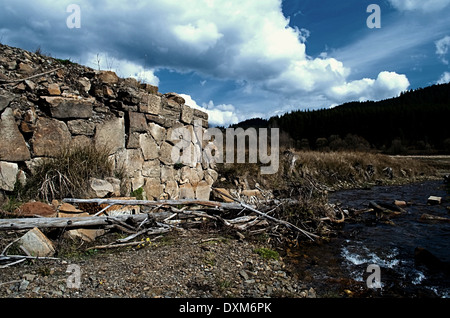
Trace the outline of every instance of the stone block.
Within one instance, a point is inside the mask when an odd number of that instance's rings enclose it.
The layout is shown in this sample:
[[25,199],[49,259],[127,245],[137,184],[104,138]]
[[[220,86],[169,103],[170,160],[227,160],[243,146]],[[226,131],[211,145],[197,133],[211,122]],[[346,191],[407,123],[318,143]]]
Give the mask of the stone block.
[[130,133],[135,132],[146,132],[148,127],[147,125],[147,121],[145,115],[146,114],[135,112],[128,112],[129,122],[129,131]]
[[25,234],[19,239],[18,243],[20,247],[27,255],[37,257],[48,257],[54,255],[55,249],[53,244],[38,228],[34,228]]
[[181,109],[181,121],[187,124],[191,124],[193,120],[194,113],[194,109],[186,105],[183,105]]
[[149,161],[145,161],[142,166],[142,174],[144,177],[155,178],[159,178],[161,174],[161,170],[162,168],[159,160],[151,160]]
[[105,180],[95,178],[91,178],[89,181],[89,195],[92,197],[99,198],[103,198],[107,196],[109,194],[114,192],[114,188],[112,184]]
[[44,96],[40,97],[49,105],[52,117],[59,119],[64,119],[75,118],[79,119],[84,118],[88,118],[92,117],[93,111],[93,106],[95,102],[95,98],[78,98],[54,96]]
[[442,197],[432,196],[431,195],[428,199],[428,204],[433,205],[437,205],[441,204],[442,200]]
[[211,187],[206,181],[203,181],[199,182],[195,189],[195,199],[200,200],[209,200],[210,198],[211,191]]
[[0,160],[17,162],[20,161],[25,161],[30,159],[30,153],[27,146],[24,138],[20,132],[15,120],[12,109],[8,107],[1,116],[0,123],[0,130],[1,134],[0,141]]
[[146,94],[142,94],[140,103],[139,104],[139,111],[143,113],[155,115],[159,115],[161,111],[161,97],[157,96],[158,95]]
[[106,147],[109,151],[110,155],[116,152],[121,148],[125,148],[125,129],[124,118],[113,118],[103,123],[96,125],[96,130],[94,139],[95,145],[99,149]]
[[140,147],[142,150],[143,155],[145,160],[150,160],[157,159],[159,156],[160,149],[158,145],[151,135],[147,134],[141,134],[140,137]]
[[148,130],[158,145],[161,145],[162,141],[165,139],[166,135],[166,129],[157,124],[153,123],[149,123],[148,128]]
[[72,139],[71,135],[68,128],[64,122],[48,118],[40,117],[37,122],[35,131],[31,140],[34,156],[40,157],[49,156],[51,157],[56,155],[61,152],[63,148],[69,145]]
[[95,131],[95,123],[92,122],[88,120],[78,119],[76,120],[72,120],[67,122],[67,125],[70,131],[73,135],[80,135],[93,136]]
[[111,71],[100,71],[97,75],[98,80],[103,83],[106,84],[116,84],[119,82],[119,78],[115,72]]
[[143,188],[146,194],[149,199],[152,198],[158,200],[163,193],[164,192],[164,188],[160,181],[160,179],[158,178],[151,179],[147,178],[145,182],[145,184]]
[[15,190],[14,189],[18,174],[19,171],[18,166],[16,163],[12,163],[0,161],[0,190],[11,191]]
[[190,183],[186,183],[179,186],[179,199],[193,199],[195,198],[195,194],[194,189]]

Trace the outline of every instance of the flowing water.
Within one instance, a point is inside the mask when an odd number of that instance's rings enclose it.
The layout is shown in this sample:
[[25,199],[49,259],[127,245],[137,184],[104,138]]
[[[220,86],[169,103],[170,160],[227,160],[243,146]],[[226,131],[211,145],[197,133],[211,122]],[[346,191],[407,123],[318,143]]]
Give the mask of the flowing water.
[[[368,190],[347,190],[330,194],[329,203],[340,203],[342,208],[361,210],[368,207],[370,201],[393,203],[394,199],[408,202],[404,214],[385,220],[376,217],[375,213],[364,213],[358,221],[345,221],[340,234],[329,242],[320,244],[304,244],[298,249],[289,251],[291,257],[297,264],[299,278],[315,288],[321,297],[433,297],[450,298],[450,290],[450,222],[422,222],[419,217],[425,213],[450,219],[450,212],[447,208],[450,204],[449,186],[440,181],[429,181],[420,183],[398,186],[378,186]],[[422,247],[439,259],[437,266],[420,263],[415,258],[415,247]],[[372,273],[366,269],[371,264],[379,265],[381,288],[367,288],[367,280]],[[426,200],[430,195],[443,197],[441,205],[429,205]]]

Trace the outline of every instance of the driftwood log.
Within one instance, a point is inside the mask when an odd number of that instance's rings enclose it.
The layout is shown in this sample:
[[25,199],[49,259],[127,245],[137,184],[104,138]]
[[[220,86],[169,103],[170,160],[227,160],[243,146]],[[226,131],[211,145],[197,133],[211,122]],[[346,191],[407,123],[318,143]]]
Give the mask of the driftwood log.
[[35,227],[40,228],[78,228],[110,225],[125,222],[129,220],[132,220],[136,222],[141,222],[147,218],[147,214],[137,214],[135,215],[123,215],[111,217],[107,216],[76,217],[58,217],[26,218],[22,218],[0,219],[0,230],[16,230],[31,229]]

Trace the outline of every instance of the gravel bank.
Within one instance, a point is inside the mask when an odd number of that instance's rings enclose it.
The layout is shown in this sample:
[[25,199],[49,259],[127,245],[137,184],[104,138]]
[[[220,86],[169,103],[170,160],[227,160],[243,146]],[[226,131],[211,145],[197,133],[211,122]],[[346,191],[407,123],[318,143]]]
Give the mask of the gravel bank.
[[[59,260],[39,260],[25,262],[11,267],[0,269],[0,297],[37,298],[41,297],[60,298],[103,298],[107,297],[136,298],[150,297],[155,298],[219,298],[232,297],[239,298],[248,297],[263,298],[288,297],[293,298],[316,297],[315,290],[301,283],[282,258],[275,259],[261,256],[257,251],[262,248],[274,249],[264,242],[252,240],[241,240],[227,237],[220,233],[205,233],[204,231],[190,230],[182,233],[169,234],[153,241],[147,241],[141,248],[131,247],[112,250],[98,250],[86,255],[77,254],[71,257],[63,257]],[[70,264],[79,266],[81,276],[79,288],[71,288],[66,282],[76,283],[73,274],[67,271]]]

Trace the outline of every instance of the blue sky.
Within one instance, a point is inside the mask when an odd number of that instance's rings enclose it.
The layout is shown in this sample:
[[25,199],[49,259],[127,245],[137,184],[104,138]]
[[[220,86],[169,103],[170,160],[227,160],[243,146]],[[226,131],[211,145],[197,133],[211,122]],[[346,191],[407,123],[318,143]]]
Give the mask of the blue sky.
[[[73,61],[95,68],[115,70],[120,77],[133,77],[159,86],[160,93],[177,92],[185,97],[187,104],[208,111],[212,125],[226,125],[254,117],[268,117],[299,109],[327,108],[353,100],[378,100],[396,96],[402,91],[450,81],[450,0],[320,0],[181,0],[124,1],[120,0],[72,0],[48,1],[3,0],[0,15],[0,42],[32,51],[40,48],[42,52],[58,58],[69,58]],[[381,28],[368,28],[366,20],[373,13],[366,10],[371,3],[380,6]],[[78,4],[80,9],[80,28],[68,28],[66,20],[73,13],[65,11],[70,4]]]

